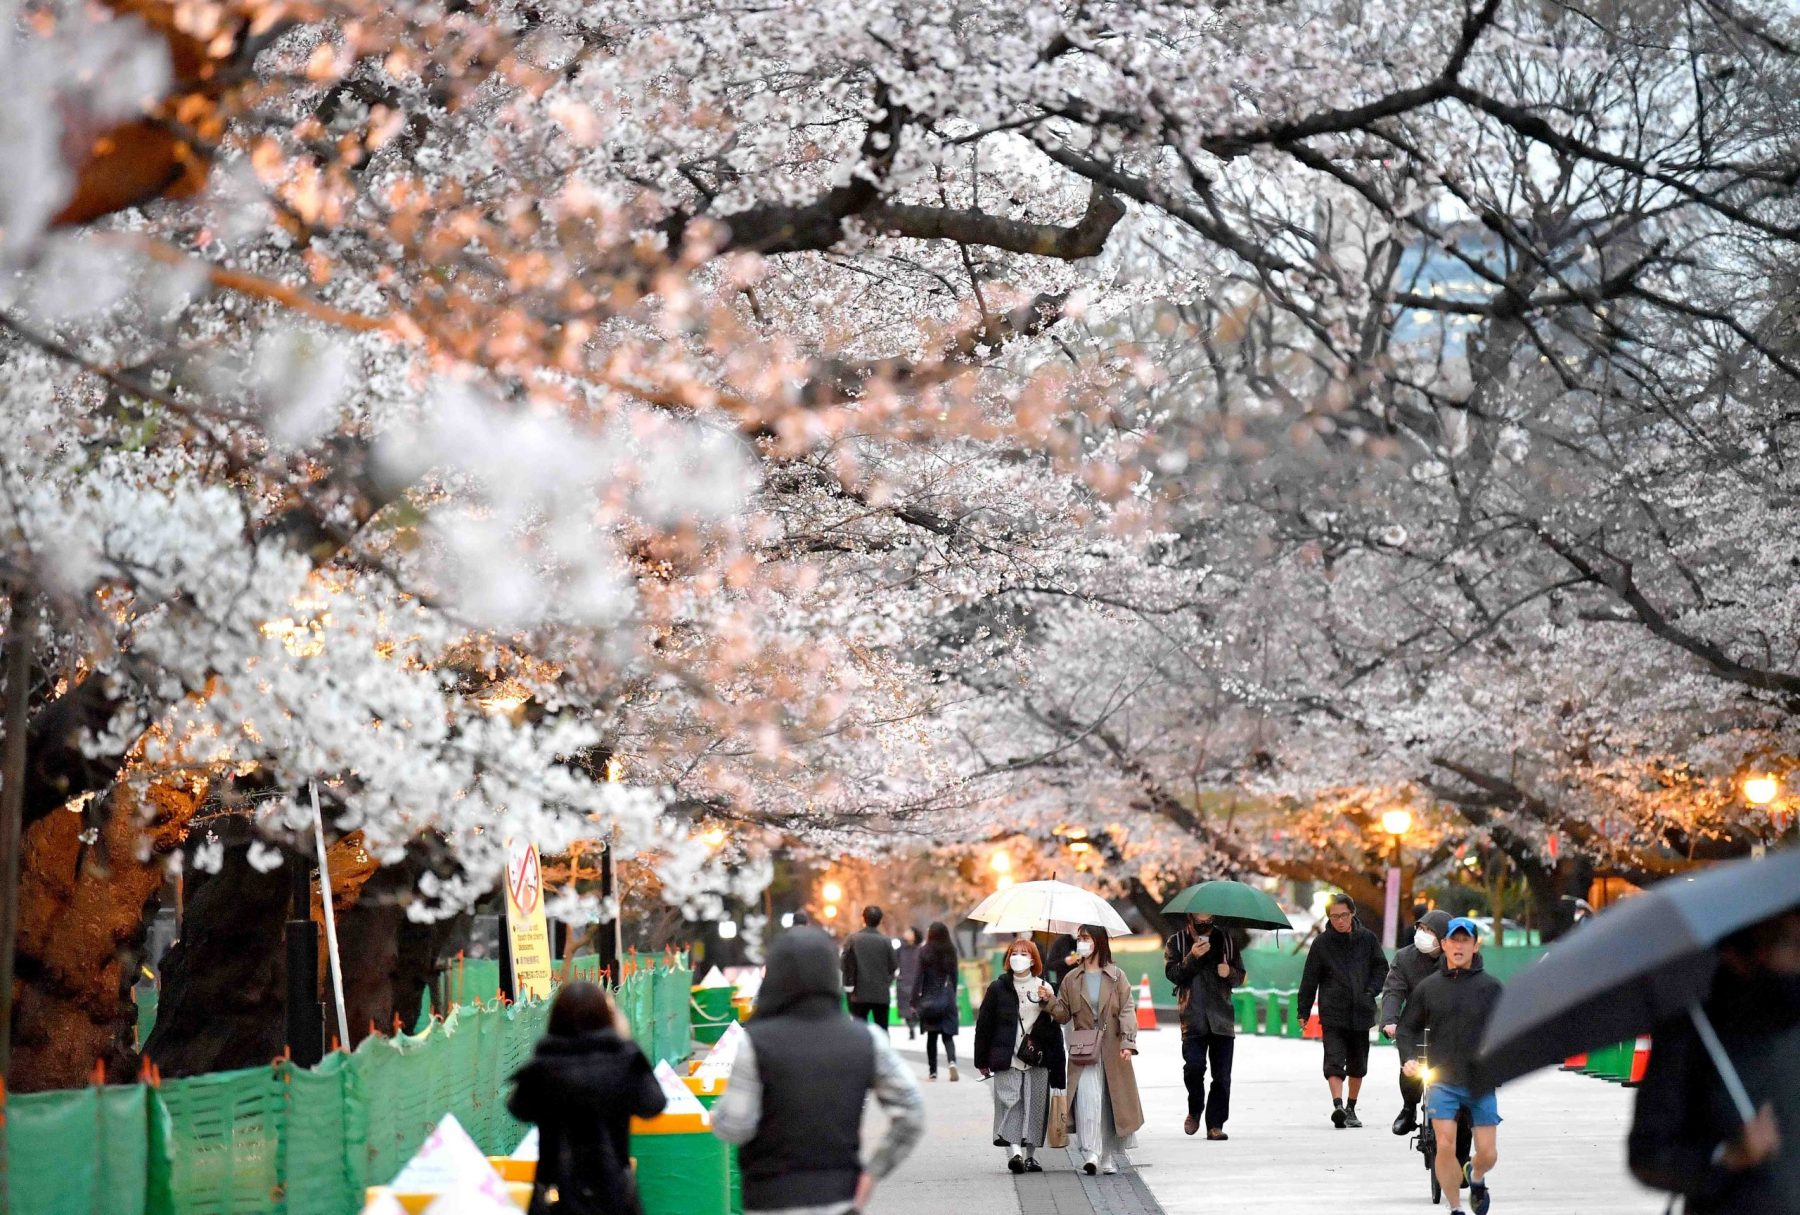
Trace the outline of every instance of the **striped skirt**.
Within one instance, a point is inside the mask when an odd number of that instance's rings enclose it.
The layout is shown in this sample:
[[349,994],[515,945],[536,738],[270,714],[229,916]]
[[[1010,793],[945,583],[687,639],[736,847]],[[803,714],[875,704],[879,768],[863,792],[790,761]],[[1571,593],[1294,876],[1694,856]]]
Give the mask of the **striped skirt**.
[[1043,1146],[1048,1119],[1049,1080],[1047,1068],[1039,1066],[1021,1070],[1015,1067],[996,1073],[992,1079],[994,1107],[994,1138],[1010,1145]]

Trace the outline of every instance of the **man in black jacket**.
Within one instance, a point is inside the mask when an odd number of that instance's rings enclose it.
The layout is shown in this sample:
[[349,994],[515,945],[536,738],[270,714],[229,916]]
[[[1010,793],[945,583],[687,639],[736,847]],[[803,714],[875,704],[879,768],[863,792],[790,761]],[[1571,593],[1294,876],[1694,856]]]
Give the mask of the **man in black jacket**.
[[[1381,993],[1380,1021],[1385,1035],[1395,1040],[1402,1060],[1416,1057],[1419,1043],[1399,1037],[1398,1026],[1403,1008],[1418,984],[1442,967],[1441,945],[1451,919],[1445,911],[1437,910],[1424,913],[1418,920],[1413,943],[1397,951]],[[1417,1129],[1416,1108],[1422,1097],[1423,1082],[1402,1072],[1399,1077],[1403,1106],[1392,1127],[1394,1135],[1406,1135]]]
[[[1362,1126],[1355,1108],[1367,1067],[1370,1046],[1369,1031],[1376,1019],[1376,999],[1389,970],[1378,938],[1356,920],[1354,900],[1340,892],[1328,904],[1328,929],[1319,935],[1307,955],[1297,1004],[1302,1016],[1308,1015],[1317,997],[1324,1045],[1324,1072],[1333,1101],[1332,1123],[1339,1128]],[[1348,1080],[1348,1104],[1344,1099],[1344,1081]]]
[[886,1031],[889,1023],[890,994],[897,969],[897,952],[892,941],[878,929],[884,916],[881,907],[870,905],[863,910],[864,929],[850,935],[843,948],[841,961],[851,1016],[860,1020],[865,1019]]
[[[1436,1173],[1444,1194],[1450,1196],[1451,1215],[1461,1215],[1461,1189],[1466,1182],[1474,1215],[1486,1215],[1491,1201],[1486,1177],[1497,1162],[1497,1127],[1501,1120],[1494,1090],[1475,1091],[1473,1068],[1485,1026],[1502,993],[1500,981],[1485,972],[1479,953],[1479,927],[1465,916],[1450,920],[1443,945],[1444,969],[1423,979],[1407,1004],[1398,1030],[1413,1041],[1424,1035],[1429,1073],[1417,1058],[1405,1059],[1403,1072],[1429,1080],[1425,1107],[1437,1141]],[[1457,1119],[1466,1109],[1473,1124],[1473,1157],[1466,1171],[1457,1159]]]
[[1800,1215],[1800,910],[1752,926],[1721,943],[1719,969],[1704,1007],[1745,1088],[1756,1115],[1745,1124],[1688,1016],[1655,1027],[1647,1074],[1638,1092],[1627,1152],[1632,1173],[1648,1186],[1685,1195],[1687,1212],[1697,1215],[1755,1212],[1759,1215]]
[[[1183,1075],[1188,1097],[1188,1110],[1183,1129],[1190,1136],[1197,1133],[1203,1114],[1209,1140],[1227,1140],[1223,1127],[1229,1116],[1232,1065],[1235,1045],[1235,1016],[1230,992],[1247,978],[1241,955],[1227,932],[1207,915],[1190,916],[1182,929],[1164,941],[1165,975],[1173,985],[1178,998],[1183,1057]],[[1206,1092],[1206,1074],[1209,1061],[1212,1069],[1212,1091]]]

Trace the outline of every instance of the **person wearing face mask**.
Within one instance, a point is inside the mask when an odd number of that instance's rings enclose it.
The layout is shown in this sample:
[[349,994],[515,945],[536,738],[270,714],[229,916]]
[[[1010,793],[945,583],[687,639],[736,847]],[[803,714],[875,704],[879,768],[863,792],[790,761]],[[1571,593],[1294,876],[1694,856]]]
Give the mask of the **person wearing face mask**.
[[1076,954],[1081,964],[1067,974],[1049,1013],[1060,1024],[1071,1024],[1068,1088],[1072,1092],[1077,1139],[1086,1173],[1117,1173],[1116,1151],[1135,1147],[1135,1133],[1144,1121],[1132,1060],[1136,1053],[1137,1018],[1132,986],[1122,970],[1113,963],[1108,932],[1100,926],[1082,926],[1077,935]]
[[1046,1142],[1050,1092],[1066,1086],[1066,1070],[1060,1025],[1044,1013],[1054,998],[1054,989],[1043,979],[1043,962],[1033,941],[1016,939],[1007,947],[1004,972],[989,985],[980,1005],[975,1031],[974,1058],[983,1077],[993,1079],[993,1143],[1008,1153],[1007,1167],[1014,1173],[1043,1171],[1034,1151]]
[[[1406,1002],[1421,981],[1442,968],[1441,943],[1450,923],[1449,913],[1439,910],[1424,913],[1415,930],[1412,944],[1398,950],[1389,968],[1381,994],[1379,1019],[1383,1033],[1397,1043],[1399,1059],[1416,1058],[1418,1042],[1399,1039],[1398,1029]],[[1402,1107],[1392,1126],[1394,1135],[1407,1135],[1417,1129],[1417,1107],[1422,1098],[1423,1083],[1415,1077],[1410,1077],[1402,1071],[1399,1078]]]
[[1627,1157],[1633,1174],[1647,1186],[1685,1195],[1688,1215],[1723,1215],[1728,1212],[1800,1215],[1800,909],[1752,925],[1721,942],[1717,974],[1704,1007],[1757,1112],[1744,1124],[1703,1047],[1692,1021],[1684,1015],[1655,1028],[1648,1069],[1637,1095]]
[[[1188,1109],[1183,1128],[1187,1136],[1197,1134],[1203,1116],[1209,1140],[1227,1140],[1224,1125],[1229,1116],[1232,1064],[1235,1045],[1235,1020],[1231,992],[1248,977],[1235,941],[1210,915],[1189,915],[1183,927],[1164,942],[1165,974],[1177,993]],[[1212,1070],[1211,1091],[1206,1088],[1208,1063]]]

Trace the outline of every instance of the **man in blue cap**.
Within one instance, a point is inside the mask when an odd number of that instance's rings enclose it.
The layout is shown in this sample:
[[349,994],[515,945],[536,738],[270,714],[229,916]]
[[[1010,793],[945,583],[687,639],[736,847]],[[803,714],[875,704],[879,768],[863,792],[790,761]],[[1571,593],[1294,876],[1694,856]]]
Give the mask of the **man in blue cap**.
[[[1421,981],[1406,1005],[1400,1024],[1400,1034],[1413,1040],[1428,1032],[1429,1087],[1425,1106],[1437,1141],[1436,1174],[1454,1215],[1462,1213],[1461,1190],[1467,1185],[1473,1215],[1486,1215],[1491,1202],[1487,1178],[1497,1161],[1497,1130],[1500,1119],[1495,1091],[1476,1092],[1473,1083],[1473,1068],[1484,1028],[1501,995],[1501,982],[1485,973],[1479,952],[1480,930],[1473,920],[1461,916],[1450,921],[1443,943],[1444,968]],[[1473,1158],[1465,1169],[1456,1158],[1457,1118],[1466,1109],[1473,1125]],[[1407,1076],[1421,1074],[1421,1061],[1410,1058],[1402,1066]]]

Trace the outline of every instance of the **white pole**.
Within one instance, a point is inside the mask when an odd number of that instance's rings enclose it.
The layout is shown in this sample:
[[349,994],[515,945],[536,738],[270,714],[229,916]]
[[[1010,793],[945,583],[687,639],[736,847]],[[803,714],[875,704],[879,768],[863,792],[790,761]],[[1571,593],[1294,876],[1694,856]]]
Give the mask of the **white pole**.
[[310,784],[312,807],[314,812],[315,834],[319,866],[321,898],[339,1034],[339,1041],[346,1051],[351,1047],[343,991],[342,975],[328,865],[326,844],[319,798],[315,782]]
[[1689,1016],[1729,1095],[1743,1122],[1747,1124],[1755,1118],[1755,1110],[1738,1073],[1723,1046],[1708,1016],[1697,1002],[1689,1008]]

